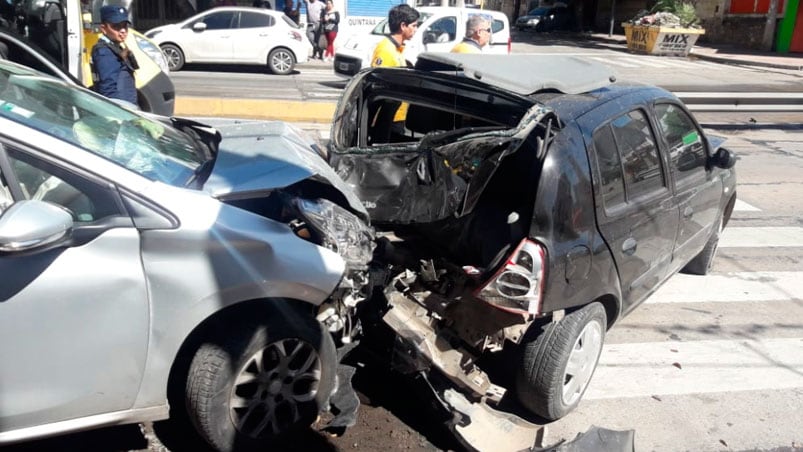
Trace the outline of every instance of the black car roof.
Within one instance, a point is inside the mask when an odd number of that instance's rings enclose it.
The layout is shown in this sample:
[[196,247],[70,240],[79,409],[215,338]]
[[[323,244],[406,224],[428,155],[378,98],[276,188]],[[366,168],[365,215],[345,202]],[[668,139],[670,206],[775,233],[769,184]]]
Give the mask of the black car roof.
[[508,55],[449,53],[424,53],[418,56],[415,69],[429,71],[460,71],[466,76],[521,95],[528,95],[542,91],[556,91],[569,94],[577,94],[592,91],[612,84],[616,79],[613,71],[601,63],[573,56],[557,55],[513,54]]

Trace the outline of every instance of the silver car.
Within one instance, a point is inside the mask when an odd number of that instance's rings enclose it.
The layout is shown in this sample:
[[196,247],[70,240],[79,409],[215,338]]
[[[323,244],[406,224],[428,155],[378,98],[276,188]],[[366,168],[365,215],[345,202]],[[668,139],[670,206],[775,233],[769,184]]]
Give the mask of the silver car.
[[188,120],[143,116],[89,91],[8,62],[0,61],[0,368],[0,445],[101,426],[187,415],[201,436],[219,451],[253,446],[314,421],[336,390],[336,346],[351,341],[354,310],[363,299],[374,241],[365,210],[301,132],[283,123],[231,123],[214,129]]

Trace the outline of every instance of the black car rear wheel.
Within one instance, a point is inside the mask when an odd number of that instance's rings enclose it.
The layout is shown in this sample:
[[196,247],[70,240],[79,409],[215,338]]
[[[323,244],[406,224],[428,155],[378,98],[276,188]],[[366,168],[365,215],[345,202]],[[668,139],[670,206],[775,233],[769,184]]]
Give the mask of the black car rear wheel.
[[245,320],[234,327],[224,329],[226,334],[201,345],[191,363],[187,380],[185,398],[189,416],[194,426],[215,449],[222,451],[251,450],[265,447],[266,443],[311,425],[325,405],[335,386],[336,364],[336,353],[331,337],[318,322],[307,316],[292,314],[288,315],[272,315],[267,323]]
[[722,230],[722,217],[713,228],[712,233],[702,251],[689,262],[682,270],[685,273],[697,275],[705,275],[710,271],[718,248],[718,244]]
[[556,420],[571,412],[579,403],[595,370],[603,345],[606,327],[606,311],[600,303],[595,302],[567,315],[562,320],[529,330],[522,345],[515,388],[519,401],[530,411],[548,420]]

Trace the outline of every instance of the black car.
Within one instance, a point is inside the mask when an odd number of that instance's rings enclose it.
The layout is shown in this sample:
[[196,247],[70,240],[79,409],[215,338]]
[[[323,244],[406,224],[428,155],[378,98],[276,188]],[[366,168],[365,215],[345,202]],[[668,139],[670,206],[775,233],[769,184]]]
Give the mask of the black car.
[[555,5],[535,8],[526,14],[517,18],[515,24],[516,28],[521,31],[526,30],[540,32],[545,32],[567,30],[571,30],[574,25],[574,14],[571,8],[564,5]]
[[[616,82],[606,67],[574,57],[521,55],[422,54],[415,69],[376,68],[358,73],[347,86],[337,109],[330,142],[330,163],[344,180],[353,187],[383,236],[380,259],[386,272],[381,317],[395,333],[404,369],[437,380],[444,378],[474,400],[499,400],[507,387],[528,410],[552,421],[576,408],[594,372],[607,330],[679,270],[705,275],[710,267],[721,231],[729,220],[735,201],[735,156],[721,146],[722,140],[707,136],[677,96],[655,86]],[[501,370],[482,365],[484,356],[505,356]]]

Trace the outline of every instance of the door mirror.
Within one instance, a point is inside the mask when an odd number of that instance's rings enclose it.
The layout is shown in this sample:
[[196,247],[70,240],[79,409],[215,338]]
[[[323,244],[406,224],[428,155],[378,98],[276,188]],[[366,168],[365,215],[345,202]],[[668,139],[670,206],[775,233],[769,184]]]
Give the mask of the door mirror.
[[200,32],[206,30],[207,26],[206,23],[202,22],[197,22],[193,24],[192,29],[197,32]]
[[69,237],[73,227],[72,217],[66,210],[48,202],[33,200],[17,201],[0,215],[0,252],[10,252],[30,250],[59,242]]
[[724,148],[720,148],[714,155],[711,160],[712,164],[723,169],[727,169],[731,168],[735,165],[736,159],[735,155],[728,150]]

